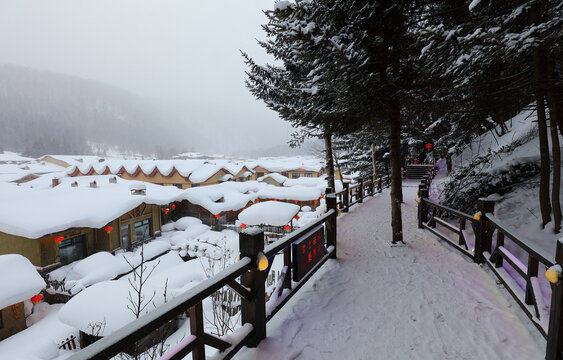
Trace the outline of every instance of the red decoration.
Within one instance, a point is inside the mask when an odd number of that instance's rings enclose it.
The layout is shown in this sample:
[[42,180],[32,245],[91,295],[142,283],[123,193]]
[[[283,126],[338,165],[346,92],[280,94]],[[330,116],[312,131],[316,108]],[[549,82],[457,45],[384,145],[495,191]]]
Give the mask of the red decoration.
[[168,209],[170,208],[163,208],[163,212],[166,214],[168,214],[170,210]]
[[104,230],[108,233],[106,234],[110,234],[113,229],[113,227],[111,226],[107,226],[105,228],[104,226]]
[[318,200],[314,200],[314,204],[317,204],[318,202]]
[[246,224],[240,224],[240,226],[243,230],[244,228],[245,230]]
[[173,210],[177,207],[175,206],[177,205],[173,204],[169,207]]
[[428,150],[432,149],[433,145],[431,144],[427,144],[426,143],[425,148]]
[[218,215],[215,215],[216,219],[219,219],[220,218],[220,214],[216,214]]
[[257,198],[256,197],[255,202],[259,202],[260,200],[261,199]]
[[55,242],[60,243],[64,240],[64,237],[62,236],[56,236],[54,239]]
[[300,218],[297,214],[295,217],[296,220],[299,220]]
[[296,205],[298,202],[298,200],[295,200]]
[[291,226],[289,225],[285,225],[284,228],[287,232],[288,231],[291,229]]
[[42,294],[38,294],[38,295],[33,296],[30,300],[36,305],[43,299],[43,295]]
[[279,201],[276,199],[274,199],[274,201]]

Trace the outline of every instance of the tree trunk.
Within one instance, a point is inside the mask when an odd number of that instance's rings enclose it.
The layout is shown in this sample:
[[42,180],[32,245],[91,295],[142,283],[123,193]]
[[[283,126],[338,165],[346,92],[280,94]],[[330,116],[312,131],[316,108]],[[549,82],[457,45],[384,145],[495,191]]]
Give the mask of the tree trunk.
[[377,174],[376,161],[376,155],[375,144],[371,144],[372,160],[373,174],[374,178]]
[[561,151],[559,139],[559,135],[557,130],[558,124],[558,120],[561,116],[557,105],[558,98],[555,96],[556,92],[553,85],[554,75],[554,65],[552,56],[548,56],[548,87],[547,96],[550,118],[550,131],[552,143],[553,168],[552,181],[552,193],[551,200],[553,209],[554,225],[554,232],[559,234],[561,227],[561,219],[562,217],[560,201],[561,163]]
[[328,171],[328,178],[327,176],[328,187],[329,187],[336,191],[335,184],[334,167],[332,147],[331,134],[325,127],[324,135],[326,160]]
[[[541,165],[540,172],[540,186],[539,195],[540,209],[542,220],[542,228],[551,221],[551,209],[549,189],[550,163],[547,129],[544,97],[546,88],[545,63],[544,61],[546,53],[542,47],[539,47],[534,50],[532,62],[534,73],[535,96],[538,124],[540,151],[540,161]],[[541,23],[543,10],[543,3],[539,2],[534,2],[530,8],[529,14],[531,23],[536,25]]]
[[400,106],[397,100],[391,100],[389,107],[389,137],[390,153],[389,157],[391,170],[391,210],[392,220],[391,224],[392,230],[392,243],[403,242],[402,223],[401,213],[402,191],[401,163],[400,150],[400,137],[401,133],[400,114]]

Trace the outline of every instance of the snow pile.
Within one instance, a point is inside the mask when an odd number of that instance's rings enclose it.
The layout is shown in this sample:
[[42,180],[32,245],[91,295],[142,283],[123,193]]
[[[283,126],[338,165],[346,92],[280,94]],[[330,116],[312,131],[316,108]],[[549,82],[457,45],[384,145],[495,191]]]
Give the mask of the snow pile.
[[239,221],[249,226],[263,225],[282,226],[287,225],[297,214],[300,209],[298,205],[281,202],[271,201],[267,201],[265,202],[261,202],[253,205],[241,212],[238,217]]
[[262,199],[276,199],[280,200],[301,201],[311,201],[319,199],[323,193],[323,189],[317,188],[307,187],[299,185],[288,187],[278,187],[271,185],[263,188],[258,192],[258,196]]
[[[59,313],[59,317],[62,322],[87,333],[106,336],[137,318],[131,308],[130,299],[138,300],[139,294],[134,291],[130,283],[136,284],[140,281],[139,277],[135,278],[132,273],[126,277],[116,280],[100,282],[82,291],[63,306]],[[152,271],[151,275],[145,278],[142,290],[142,304],[148,304],[139,314],[146,314],[205,279],[205,274],[198,261],[183,262],[176,252],[171,252],[156,260],[146,262],[143,266],[145,266],[145,276]]]
[[6,255],[0,255],[0,309],[29,299],[45,288],[45,282],[28,259],[21,255],[15,254],[8,254]]
[[265,182],[267,179],[271,179],[280,184],[283,185],[288,179],[287,177],[282,175],[278,173],[272,173],[268,174],[258,178],[257,181],[261,182]]
[[[192,225],[196,224],[200,224],[202,223],[200,219],[193,217],[185,217],[178,219],[174,224],[174,228],[178,230],[183,231],[185,230]],[[165,231],[164,228],[163,231]]]

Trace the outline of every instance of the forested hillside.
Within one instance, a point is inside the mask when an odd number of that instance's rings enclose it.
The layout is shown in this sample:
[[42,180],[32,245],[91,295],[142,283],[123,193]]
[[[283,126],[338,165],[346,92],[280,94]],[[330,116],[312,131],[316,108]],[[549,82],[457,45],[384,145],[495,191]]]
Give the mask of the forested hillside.
[[94,142],[99,144],[118,145],[122,151],[135,151],[145,153],[163,152],[174,145],[167,134],[171,133],[163,118],[143,99],[118,88],[98,82],[45,71],[41,71],[15,66],[0,66],[0,147],[6,150],[17,151],[32,156],[38,156],[49,153],[64,154],[86,154],[92,151],[87,142]]

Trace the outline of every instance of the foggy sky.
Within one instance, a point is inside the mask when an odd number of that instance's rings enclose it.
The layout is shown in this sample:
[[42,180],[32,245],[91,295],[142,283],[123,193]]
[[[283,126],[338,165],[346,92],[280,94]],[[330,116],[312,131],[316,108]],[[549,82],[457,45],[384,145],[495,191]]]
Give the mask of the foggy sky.
[[[9,64],[53,71],[101,81],[129,90],[158,104],[173,118],[181,120],[179,135],[188,139],[187,148],[205,152],[241,153],[243,149],[265,148],[286,143],[292,130],[290,125],[250,94],[244,85],[245,67],[239,50],[244,50],[260,63],[271,61],[256,43],[256,38],[265,39],[260,25],[267,22],[262,10],[273,8],[273,0],[245,0],[241,1],[197,0],[19,0],[0,2],[0,64]],[[201,135],[193,140],[193,132]]]

